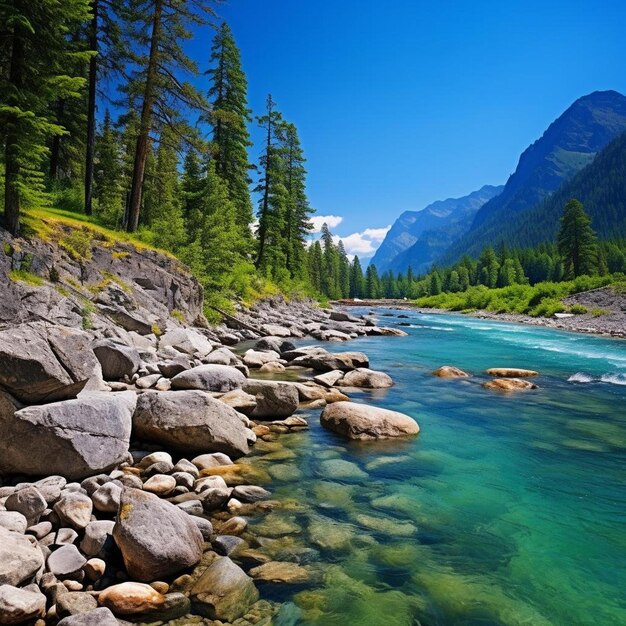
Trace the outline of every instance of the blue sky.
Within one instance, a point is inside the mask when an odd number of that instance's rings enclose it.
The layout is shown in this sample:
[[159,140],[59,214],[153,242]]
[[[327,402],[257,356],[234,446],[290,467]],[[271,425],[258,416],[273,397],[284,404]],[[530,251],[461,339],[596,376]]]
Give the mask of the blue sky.
[[[285,117],[297,125],[308,160],[308,189],[311,202],[320,215],[342,218],[333,230],[346,238],[347,247],[367,258],[366,248],[377,246],[385,228],[404,210],[418,210],[434,200],[464,195],[486,184],[503,184],[516,165],[518,156],[576,98],[598,89],[615,89],[626,94],[626,2],[609,1],[543,0],[508,1],[388,0],[231,0],[217,9],[234,31],[248,77],[250,106],[257,112],[262,110],[267,92],[272,93]],[[195,41],[191,53],[202,63],[208,41]],[[250,154],[256,160],[258,146]]]

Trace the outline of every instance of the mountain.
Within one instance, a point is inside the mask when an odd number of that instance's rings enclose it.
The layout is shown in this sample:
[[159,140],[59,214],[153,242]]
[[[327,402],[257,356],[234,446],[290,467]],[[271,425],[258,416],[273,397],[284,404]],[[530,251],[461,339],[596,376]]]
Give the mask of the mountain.
[[547,240],[554,241],[557,235],[564,205],[572,198],[580,200],[591,218],[593,227],[600,239],[613,239],[626,238],[626,133],[623,133],[600,152],[593,161],[542,202],[533,207],[514,216],[500,230],[499,237],[513,247],[530,247]]
[[[416,273],[428,268],[436,256],[444,252],[453,240],[464,234],[476,213],[486,202],[500,193],[504,187],[485,185],[480,189],[460,198],[451,198],[433,203],[418,211],[407,211],[401,214],[392,226],[371,261],[380,273],[390,269],[396,271],[406,271],[413,257],[418,265],[411,265]],[[422,248],[419,242],[423,242]]]
[[512,220],[516,220],[519,214],[539,204],[593,160],[596,154],[615,138],[626,130],[626,97],[615,91],[592,92],[577,100],[556,120],[550,125],[543,135],[522,153],[515,171],[508,180],[501,194],[483,205],[477,213],[469,231],[451,246],[439,260],[445,264],[455,261],[464,254],[475,256],[486,246],[503,240],[503,234]]

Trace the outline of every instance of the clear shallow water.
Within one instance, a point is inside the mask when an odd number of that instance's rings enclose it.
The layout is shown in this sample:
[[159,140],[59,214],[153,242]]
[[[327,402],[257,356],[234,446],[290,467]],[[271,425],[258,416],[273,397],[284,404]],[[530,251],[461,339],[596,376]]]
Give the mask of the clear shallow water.
[[[281,437],[277,444],[263,444],[265,454],[248,460],[266,475],[273,493],[291,505],[255,522],[257,533],[269,537],[262,549],[278,560],[292,560],[310,566],[314,579],[304,586],[267,586],[263,594],[289,602],[277,624],[391,626],[456,624],[466,626],[521,625],[626,625],[626,343],[544,329],[448,315],[427,315],[404,311],[411,318],[380,317],[380,324],[412,323],[405,338],[365,338],[345,344],[323,344],[330,350],[362,350],[369,355],[372,368],[387,371],[397,383],[389,390],[358,393],[352,398],[405,412],[417,418],[423,432],[411,441],[366,443],[348,442],[320,428],[317,410],[310,414],[311,431]],[[540,370],[538,391],[506,395],[481,388],[484,368],[511,366]],[[468,380],[445,380],[432,377],[432,370],[443,364],[455,365],[477,375]]]

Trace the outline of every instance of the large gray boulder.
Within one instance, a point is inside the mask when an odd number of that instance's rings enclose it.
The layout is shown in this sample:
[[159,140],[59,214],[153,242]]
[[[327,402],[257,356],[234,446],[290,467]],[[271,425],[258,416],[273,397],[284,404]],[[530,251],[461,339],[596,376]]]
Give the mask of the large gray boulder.
[[164,392],[148,391],[139,396],[133,422],[135,436],[186,452],[223,452],[232,456],[241,456],[248,453],[248,431],[237,411],[203,391],[194,390]]
[[222,557],[214,561],[192,587],[190,595],[193,609],[198,613],[213,620],[220,620],[228,622],[233,622],[244,615],[248,610],[260,597],[252,579],[237,565],[229,557]]
[[320,420],[322,425],[326,428],[350,439],[365,440],[384,439],[419,434],[419,427],[416,421],[409,416],[402,413],[381,408],[343,401],[327,405],[322,413]]
[[21,624],[29,620],[33,620],[44,615],[46,607],[46,596],[38,591],[17,588],[9,585],[0,585],[0,624],[6,625],[15,624]]
[[260,339],[254,344],[254,349],[258,351],[273,351],[279,353],[290,351],[295,349],[295,345],[289,341],[283,338],[274,336],[268,336]]
[[202,334],[190,328],[176,328],[169,329],[159,338],[159,346],[162,348],[169,346],[180,352],[190,355],[194,355],[201,358],[211,353],[213,349],[211,342]]
[[295,385],[286,382],[249,379],[243,387],[244,392],[254,396],[256,400],[256,406],[250,415],[254,419],[270,419],[287,417],[293,414],[298,407],[299,401],[299,394]]
[[365,368],[369,367],[369,359],[365,354],[360,352],[325,353],[313,352],[310,354],[299,356],[291,361],[291,365],[297,365],[311,368],[317,371],[325,372],[334,370],[349,371],[359,368]]
[[172,378],[171,382],[174,389],[192,389],[219,392],[226,392],[242,387],[246,381],[246,377],[237,369],[233,367],[213,364],[206,364],[189,369],[178,374]]
[[39,547],[35,545],[24,535],[0,527],[0,585],[11,585],[15,586],[31,579],[44,566],[44,557]]
[[141,360],[138,352],[133,346],[129,346],[110,339],[104,339],[93,343],[93,351],[101,365],[103,376],[105,380],[118,380],[128,376],[132,376],[139,368],[141,364]]
[[83,331],[38,323],[28,323],[0,331],[0,386],[20,401],[27,403],[34,403],[73,398],[84,388],[90,378],[101,379],[102,375],[99,365],[90,347],[89,336]]
[[56,474],[72,479],[80,479],[113,468],[125,459],[128,452],[133,414],[136,403],[136,395],[132,392],[109,393],[105,392],[82,393],[80,398],[38,406],[31,406],[18,410],[12,415],[0,411],[0,439],[3,443],[3,451],[0,457],[0,473],[18,473],[31,475]]
[[114,539],[122,554],[126,568],[131,577],[141,582],[150,582],[170,576],[197,564],[202,556],[203,540],[201,532],[186,513],[174,505],[155,496],[137,489],[128,488],[122,494],[120,506],[113,532]]

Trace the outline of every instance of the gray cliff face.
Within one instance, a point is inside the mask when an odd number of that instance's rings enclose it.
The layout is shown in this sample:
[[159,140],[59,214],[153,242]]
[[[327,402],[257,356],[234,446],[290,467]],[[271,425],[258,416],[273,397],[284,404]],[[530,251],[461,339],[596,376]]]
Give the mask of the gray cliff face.
[[459,236],[469,228],[476,213],[486,202],[495,197],[503,190],[502,186],[485,185],[480,189],[460,198],[452,198],[432,203],[420,211],[406,211],[395,222],[371,261],[381,273],[389,269],[396,271],[405,271],[410,265],[415,273],[430,265],[434,259],[436,252],[446,248],[453,239],[455,234]]

